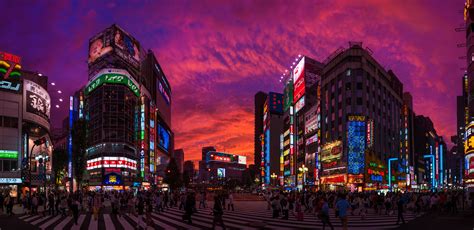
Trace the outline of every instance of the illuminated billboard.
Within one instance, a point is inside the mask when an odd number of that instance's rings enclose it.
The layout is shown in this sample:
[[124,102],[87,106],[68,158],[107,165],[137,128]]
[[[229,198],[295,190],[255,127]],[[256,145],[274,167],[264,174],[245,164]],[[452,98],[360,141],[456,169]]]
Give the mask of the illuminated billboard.
[[471,122],[466,128],[465,136],[464,151],[465,155],[472,153],[474,153],[474,122]]
[[159,140],[158,145],[160,148],[167,152],[169,151],[170,143],[170,135],[171,137],[170,131],[161,124],[158,124],[158,130],[157,128]]
[[295,103],[295,113],[297,113],[304,107],[305,103],[305,98],[303,95],[299,101]]
[[6,79],[10,77],[20,77],[21,75],[21,71],[20,73],[21,67],[21,58],[18,56],[8,53],[4,52],[0,52],[0,75],[3,76],[3,79]]
[[291,81],[285,86],[284,91],[284,95],[283,110],[286,111],[288,110],[293,103],[293,82]]
[[225,173],[226,169],[224,168],[217,168],[217,177],[220,178],[225,178]]
[[140,61],[140,47],[138,41],[131,36],[129,34],[117,27],[115,27],[114,36],[114,46],[116,54],[131,64],[136,67],[139,67]]
[[126,86],[137,96],[141,95],[140,94],[140,90],[138,84],[130,75],[127,71],[123,70],[121,72],[117,72],[117,69],[113,69],[116,71],[110,72],[99,72],[87,85],[85,89],[85,95],[89,94],[100,86],[104,84],[117,84]]
[[337,160],[341,158],[342,154],[342,141],[338,141],[340,140],[332,142],[331,142],[323,146],[321,152],[320,157],[321,161],[325,162],[330,161]]
[[134,170],[138,169],[137,168],[137,163],[136,161],[129,158],[123,157],[99,157],[93,159],[87,160],[86,169],[89,170],[101,168],[126,168]]
[[305,91],[305,75],[304,77],[305,69],[304,70],[305,61],[304,56],[293,70],[294,93],[294,98],[293,102],[295,103],[304,95]]
[[24,80],[24,85],[26,96],[25,94],[26,100],[26,112],[32,113],[42,117],[49,120],[50,116],[50,107],[51,109],[50,101],[50,97],[47,91],[42,87],[34,82],[28,80]]
[[366,134],[366,116],[359,116],[349,115],[347,125],[347,136],[348,158],[348,174],[359,174],[364,173],[365,163]]
[[247,157],[245,156],[238,156],[238,162],[239,164],[243,164],[246,165],[247,159]]
[[90,64],[94,63],[97,59],[110,52],[114,49],[113,48],[111,44],[112,39],[112,35],[110,30],[109,29],[102,33],[101,33],[90,40],[89,47],[89,52],[88,63]]
[[[5,80],[1,80],[3,81],[0,81],[0,90],[3,91],[7,91],[17,93],[21,93],[21,88],[22,90],[21,83],[19,82],[14,82]],[[0,71],[1,73],[1,69]]]

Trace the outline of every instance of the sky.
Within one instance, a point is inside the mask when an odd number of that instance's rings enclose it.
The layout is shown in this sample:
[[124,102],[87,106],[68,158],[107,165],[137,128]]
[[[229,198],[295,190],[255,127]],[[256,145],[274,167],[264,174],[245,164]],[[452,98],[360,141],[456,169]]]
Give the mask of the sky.
[[[81,86],[87,84],[87,68],[88,42],[91,37],[115,22],[141,42],[142,47],[153,50],[172,88],[172,128],[175,134],[175,148],[184,148],[186,160],[199,160],[202,146],[215,146],[219,150],[248,156],[248,161],[253,162],[254,108],[254,94],[259,91],[282,91],[283,85],[279,81],[281,74],[289,67],[299,53],[321,61],[341,46],[347,48],[349,41],[360,41],[372,50],[375,58],[387,69],[392,69],[404,85],[404,90],[413,93],[415,113],[431,117],[439,134],[448,138],[456,133],[456,96],[461,94],[461,79],[465,66],[465,61],[458,58],[465,55],[465,48],[457,48],[457,44],[465,42],[464,33],[457,33],[454,29],[463,25],[463,0],[408,0],[286,1],[100,1],[18,1],[4,1],[0,26],[4,32],[0,38],[0,50],[21,56],[23,68],[40,72],[57,84],[50,91],[62,90],[62,94],[52,93],[52,99],[66,98]],[[67,104],[61,104],[59,109],[53,108],[52,117],[53,125],[58,127],[66,115]]]

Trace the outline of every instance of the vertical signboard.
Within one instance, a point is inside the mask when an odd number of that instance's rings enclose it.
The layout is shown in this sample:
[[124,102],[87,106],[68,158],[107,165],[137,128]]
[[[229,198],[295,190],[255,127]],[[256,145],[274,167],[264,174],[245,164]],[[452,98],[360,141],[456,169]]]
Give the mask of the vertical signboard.
[[305,58],[303,57],[296,66],[293,70],[294,93],[294,97],[293,102],[296,103],[305,93],[305,67],[304,69],[305,62]]
[[293,82],[291,79],[285,87],[284,92],[284,96],[283,111],[287,111],[289,109],[293,102]]
[[466,128],[464,147],[465,157],[465,173],[464,180],[466,184],[474,184],[474,131],[474,122],[471,122]]
[[366,117],[364,116],[349,115],[347,124],[348,126],[347,136],[348,156],[348,174],[359,174],[364,173],[365,161],[366,134]]

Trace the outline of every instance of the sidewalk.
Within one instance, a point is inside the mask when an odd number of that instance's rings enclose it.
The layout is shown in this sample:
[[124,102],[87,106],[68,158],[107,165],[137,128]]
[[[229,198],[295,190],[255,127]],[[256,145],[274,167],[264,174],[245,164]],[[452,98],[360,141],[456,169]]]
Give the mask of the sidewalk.
[[409,229],[441,229],[464,230],[474,230],[474,212],[471,210],[464,210],[455,215],[449,214],[427,214],[397,228],[402,230]]

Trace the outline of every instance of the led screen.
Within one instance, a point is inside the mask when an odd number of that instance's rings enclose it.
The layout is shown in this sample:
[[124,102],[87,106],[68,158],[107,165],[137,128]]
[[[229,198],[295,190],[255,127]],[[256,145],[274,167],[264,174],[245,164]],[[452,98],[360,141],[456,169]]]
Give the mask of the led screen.
[[159,145],[159,147],[160,147],[167,152],[169,151],[170,139],[170,133],[165,127],[160,124],[158,124]]
[[303,57],[298,64],[294,69],[293,72],[294,92],[294,100],[293,102],[295,103],[304,95],[305,91],[305,78],[304,74],[305,70],[304,68],[305,62]]
[[270,110],[270,113],[275,114],[282,114],[283,112],[283,94],[276,93],[272,92],[270,92],[268,97]]
[[111,45],[111,39],[110,35],[107,31],[105,32],[100,34],[90,41],[89,46],[89,53],[88,62],[89,64],[94,63],[97,59],[110,52],[114,49]]
[[361,116],[348,116],[348,127],[347,134],[348,138],[347,142],[348,146],[348,174],[359,174],[364,172],[365,160],[366,134],[366,124],[365,117]]

